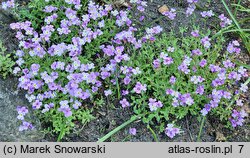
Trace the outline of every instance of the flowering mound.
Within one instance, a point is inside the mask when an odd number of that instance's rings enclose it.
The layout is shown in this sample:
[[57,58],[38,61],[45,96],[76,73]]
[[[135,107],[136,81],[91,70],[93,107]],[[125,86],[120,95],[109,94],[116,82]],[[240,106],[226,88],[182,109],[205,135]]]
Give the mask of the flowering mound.
[[[149,28],[135,28],[131,16],[131,9],[136,8],[139,12],[143,12],[148,3],[138,0],[132,0],[129,9],[117,11],[110,5],[101,6],[92,2],[63,0],[55,1],[34,1],[29,3],[29,10],[20,11],[22,22],[14,23],[9,26],[17,32],[16,37],[19,41],[20,50],[16,51],[17,65],[14,70],[14,74],[20,76],[18,86],[28,92],[27,98],[44,122],[52,124],[54,133],[60,133],[60,139],[73,127],[76,120],[86,123],[93,119],[91,112],[101,107],[96,104],[100,101],[124,108],[132,108],[136,116],[140,116],[145,124],[156,124],[160,132],[164,131],[171,139],[180,132],[179,128],[174,127],[173,123],[189,114],[196,115],[217,115],[224,121],[229,121],[233,127],[242,124],[246,115],[243,109],[239,94],[247,90],[247,84],[242,84],[240,90],[235,90],[236,82],[247,76],[247,69],[238,66],[233,62],[235,54],[240,54],[239,41],[231,41],[226,50],[223,50],[224,41],[222,37],[212,40],[209,33],[202,34],[196,29],[188,37],[176,38],[173,33],[165,34],[160,26],[156,26]],[[23,107],[18,107],[18,118],[23,121],[22,130],[33,128],[31,124],[25,121],[24,116],[28,111]],[[172,9],[162,14],[173,20],[176,16],[176,10]],[[228,19],[224,15],[220,17],[224,21],[223,25],[229,25]],[[209,11],[201,13],[205,17],[215,15]],[[189,1],[191,10],[194,2]],[[87,12],[83,9],[87,3]],[[134,128],[132,134],[136,133]],[[187,15],[191,15],[190,10]]]

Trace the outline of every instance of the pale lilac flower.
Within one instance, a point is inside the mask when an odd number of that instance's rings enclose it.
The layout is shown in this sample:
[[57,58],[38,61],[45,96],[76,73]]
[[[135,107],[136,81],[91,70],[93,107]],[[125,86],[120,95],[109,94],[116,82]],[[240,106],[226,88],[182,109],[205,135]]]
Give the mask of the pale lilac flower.
[[196,94],[198,94],[203,95],[204,91],[204,85],[200,85],[202,86],[198,86],[196,90]]
[[194,37],[199,37],[200,35],[199,34],[199,30],[195,30],[191,32],[191,35]]
[[177,136],[175,135],[180,133],[180,129],[179,128],[175,128],[173,124],[168,124],[166,129],[165,130],[165,134],[172,139],[174,136]]
[[201,12],[201,16],[205,18],[206,17],[210,17],[214,16],[214,14],[212,10],[208,11],[205,11]]
[[192,55],[197,55],[198,56],[202,55],[202,52],[198,49],[194,50],[192,50]]
[[175,50],[175,48],[173,47],[168,47],[167,50],[169,52],[174,52]]
[[206,48],[208,49],[209,47],[210,49],[211,43],[210,44],[211,39],[207,36],[201,39],[201,41],[202,45]]
[[149,104],[150,111],[156,111],[157,109],[162,107],[163,105],[161,101],[157,101],[156,99],[150,98],[149,101],[148,106]]
[[176,82],[176,77],[172,76],[171,76],[169,81],[172,85],[173,84]]
[[127,100],[126,98],[125,98],[121,100],[120,103],[121,104],[123,108],[129,107],[130,105],[130,104]]
[[232,24],[232,20],[231,20],[228,18],[224,16],[226,15],[222,14],[219,16],[220,21],[221,19],[220,25],[222,28],[226,27]]
[[35,100],[37,101],[33,102],[32,107],[34,109],[40,109],[41,105],[42,107],[42,102],[39,101],[39,100]]
[[105,96],[108,96],[112,94],[112,92],[109,88],[109,90],[105,90],[104,92]]
[[135,136],[137,132],[136,128],[130,128],[129,130],[129,134]]
[[148,89],[146,87],[148,86],[145,84],[143,85],[139,82],[138,81],[133,89],[137,94],[143,93],[141,92],[144,91],[144,92]]
[[236,100],[236,105],[239,106],[243,106],[243,100],[239,99]]
[[249,87],[245,84],[241,84],[240,90],[244,92],[247,92],[248,88]]
[[169,57],[165,57],[163,60],[163,64],[165,65],[169,65],[173,63],[174,62],[173,58]]
[[153,67],[156,69],[160,67],[160,59],[157,59],[153,61]]
[[23,121],[21,126],[19,128],[20,133],[22,131],[23,131],[31,129],[31,130],[34,129],[33,125],[31,123],[24,121]]
[[163,12],[162,14],[168,17],[170,20],[174,20],[176,16],[176,9],[172,8],[171,7],[170,11]]
[[201,67],[205,67],[206,63],[207,65],[207,60],[204,59],[203,58],[199,64]]

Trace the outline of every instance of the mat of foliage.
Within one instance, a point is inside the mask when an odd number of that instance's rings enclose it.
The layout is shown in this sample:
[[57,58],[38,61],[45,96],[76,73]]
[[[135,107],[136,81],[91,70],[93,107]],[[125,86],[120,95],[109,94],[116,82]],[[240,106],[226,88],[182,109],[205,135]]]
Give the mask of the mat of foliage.
[[[247,68],[235,58],[241,53],[240,41],[233,39],[228,42],[222,34],[216,34],[193,26],[189,28],[179,27],[180,36],[176,37],[175,30],[166,33],[160,25],[150,24],[139,27],[135,27],[146,18],[142,14],[147,6],[147,2],[139,0],[131,0],[126,10],[116,10],[110,5],[100,5],[90,1],[72,1],[68,0],[52,1],[34,0],[28,4],[29,9],[19,10],[17,16],[21,21],[10,25],[12,29],[17,31],[16,37],[19,41],[19,48],[16,52],[16,66],[13,73],[19,77],[19,87],[27,91],[26,97],[46,127],[46,131],[58,134],[58,140],[62,140],[65,135],[72,133],[75,126],[81,124],[83,128],[94,119],[97,112],[101,114],[102,108],[132,110],[130,122],[140,120],[152,134],[153,138],[157,141],[156,133],[164,133],[167,137],[172,138],[178,134],[183,134],[182,125],[177,123],[191,115],[196,118],[203,125],[207,115],[217,117],[224,126],[232,130],[238,126],[242,126],[247,116],[241,94],[247,92],[249,82]],[[233,24],[231,19],[223,14],[218,15],[211,10],[201,12],[201,20],[207,21],[211,19],[215,20],[215,27],[222,29]],[[33,130],[32,120],[24,119],[29,110],[23,105],[18,105],[17,110],[21,125],[19,131]],[[169,22],[174,21],[179,11],[170,7],[160,15]],[[187,18],[191,17],[196,8],[197,0],[188,0],[185,14]],[[136,129],[132,127],[129,131],[130,135],[136,135]],[[132,14],[135,9],[138,13],[138,19],[132,18]],[[7,1],[7,7],[16,7]]]

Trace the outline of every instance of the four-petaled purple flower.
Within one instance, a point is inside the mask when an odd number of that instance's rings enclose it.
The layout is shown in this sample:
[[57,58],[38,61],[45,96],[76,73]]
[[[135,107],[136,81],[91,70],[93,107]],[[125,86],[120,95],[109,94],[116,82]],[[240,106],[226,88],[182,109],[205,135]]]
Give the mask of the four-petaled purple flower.
[[166,130],[165,128],[165,133],[168,137],[172,139],[174,136],[177,136],[175,135],[180,133],[180,129],[179,128],[175,128],[173,124],[168,124]]

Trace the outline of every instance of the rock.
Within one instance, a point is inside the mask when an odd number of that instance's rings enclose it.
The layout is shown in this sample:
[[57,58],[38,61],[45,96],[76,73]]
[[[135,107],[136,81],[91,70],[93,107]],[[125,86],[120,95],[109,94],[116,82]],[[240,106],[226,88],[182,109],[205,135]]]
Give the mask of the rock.
[[23,92],[19,91],[15,88],[15,83],[17,83],[17,79],[10,78],[6,80],[4,80],[0,78],[0,110],[1,108],[0,115],[0,141],[40,141],[43,137],[43,135],[41,131],[40,132],[41,127],[40,122],[34,115],[34,114],[30,108],[29,110],[29,114],[25,116],[25,120],[26,118],[28,122],[30,119],[32,123],[35,127],[35,129],[31,131],[19,132],[18,128],[19,130],[20,121],[17,120],[17,113],[16,108],[18,105],[25,106],[29,106],[29,104],[25,97]]
[[15,22],[13,16],[11,16],[11,14],[6,11],[2,9],[0,9],[0,39],[4,45],[8,50],[10,52],[16,50],[17,46],[18,46],[17,41],[15,38],[15,34],[13,30],[10,29],[9,24]]

